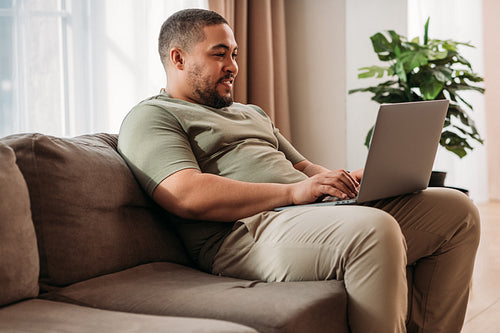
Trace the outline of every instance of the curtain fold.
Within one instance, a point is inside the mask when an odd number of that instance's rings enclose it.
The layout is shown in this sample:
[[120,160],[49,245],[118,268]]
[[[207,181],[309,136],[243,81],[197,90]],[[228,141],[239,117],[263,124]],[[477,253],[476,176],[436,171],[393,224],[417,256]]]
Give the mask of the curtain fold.
[[239,73],[234,88],[234,97],[237,102],[254,104],[260,106],[268,114],[282,134],[291,140],[288,94],[286,50],[285,12],[284,0],[208,0],[209,8],[219,13],[227,19],[235,34],[235,39],[239,46],[239,53],[238,57]]

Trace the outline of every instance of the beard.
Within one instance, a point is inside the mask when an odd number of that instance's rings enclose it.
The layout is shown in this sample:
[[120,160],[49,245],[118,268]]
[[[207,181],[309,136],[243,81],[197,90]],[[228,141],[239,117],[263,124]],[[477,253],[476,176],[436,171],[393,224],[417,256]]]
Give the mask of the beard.
[[201,67],[195,66],[189,73],[189,82],[193,89],[193,99],[200,104],[212,107],[218,109],[229,106],[233,104],[233,99],[232,92],[227,96],[221,96],[216,89],[218,82],[235,76],[231,74],[229,74],[215,82],[212,81],[203,77],[201,73]]

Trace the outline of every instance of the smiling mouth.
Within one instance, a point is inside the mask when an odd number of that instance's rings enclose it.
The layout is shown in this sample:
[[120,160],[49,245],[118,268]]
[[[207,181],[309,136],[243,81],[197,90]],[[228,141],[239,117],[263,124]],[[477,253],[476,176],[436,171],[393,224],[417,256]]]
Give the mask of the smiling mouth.
[[234,81],[234,77],[232,76],[228,77],[225,77],[220,80],[219,79],[219,83],[225,86],[229,89],[231,89],[233,85]]

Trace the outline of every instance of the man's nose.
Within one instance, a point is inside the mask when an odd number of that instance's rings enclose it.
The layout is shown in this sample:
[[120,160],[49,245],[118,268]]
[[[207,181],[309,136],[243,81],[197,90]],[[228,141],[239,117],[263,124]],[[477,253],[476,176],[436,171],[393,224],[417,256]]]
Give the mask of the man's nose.
[[230,72],[235,76],[237,75],[238,71],[238,65],[235,58],[230,58],[225,68],[226,71]]

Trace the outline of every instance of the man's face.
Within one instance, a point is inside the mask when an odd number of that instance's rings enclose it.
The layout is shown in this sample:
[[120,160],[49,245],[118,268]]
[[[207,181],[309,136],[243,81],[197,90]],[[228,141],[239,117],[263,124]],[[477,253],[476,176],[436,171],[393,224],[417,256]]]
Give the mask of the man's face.
[[215,25],[204,27],[205,40],[195,45],[186,58],[186,79],[188,99],[196,103],[218,108],[230,106],[233,102],[232,92],[234,80],[238,72],[238,67],[236,62],[237,48],[233,33],[229,26],[225,24]]

